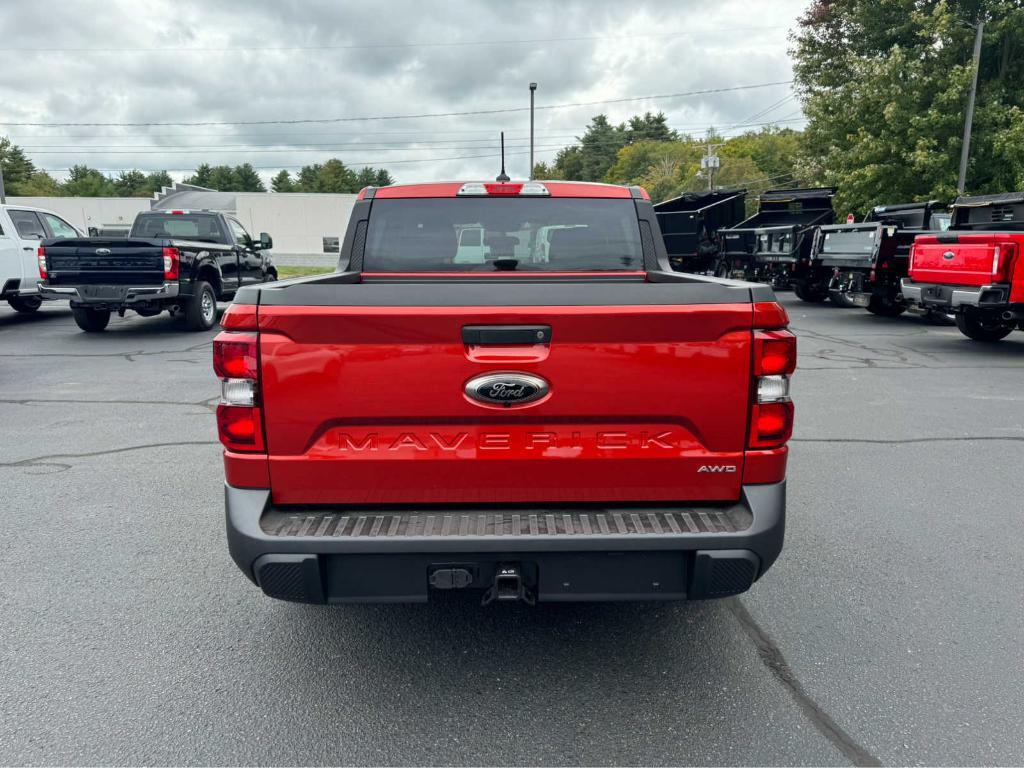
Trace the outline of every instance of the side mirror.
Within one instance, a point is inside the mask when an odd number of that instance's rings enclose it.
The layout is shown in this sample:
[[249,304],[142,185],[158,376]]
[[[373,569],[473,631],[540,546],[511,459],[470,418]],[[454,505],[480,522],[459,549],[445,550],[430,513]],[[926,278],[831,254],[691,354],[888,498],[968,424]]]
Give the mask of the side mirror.
[[272,238],[269,234],[265,232],[260,232],[259,249],[262,250],[270,250],[273,246],[273,242]]

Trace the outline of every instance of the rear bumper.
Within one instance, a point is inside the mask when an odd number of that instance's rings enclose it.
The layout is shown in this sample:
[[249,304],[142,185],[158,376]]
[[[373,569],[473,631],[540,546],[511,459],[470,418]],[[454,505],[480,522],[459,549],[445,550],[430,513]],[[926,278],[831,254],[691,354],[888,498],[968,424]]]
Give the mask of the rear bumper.
[[901,281],[901,293],[907,302],[929,308],[941,308],[954,310],[963,306],[998,309],[1008,307],[1011,287],[1007,284],[995,284],[983,286],[964,286],[917,282],[904,277]]
[[589,509],[571,508],[519,510],[428,509],[397,511],[273,507],[268,490],[225,487],[227,535],[230,554],[241,570],[271,597],[303,602],[424,602],[437,584],[434,572],[456,570],[470,574],[460,588],[487,590],[500,566],[513,565],[521,572],[525,588],[541,601],[674,599],[722,597],[743,592],[771,566],[781,551],[784,533],[785,481],[775,484],[744,486],[741,502],[731,505]]
[[73,304],[99,309],[117,309],[135,304],[142,304],[158,300],[175,298],[179,296],[179,282],[166,282],[160,285],[144,286],[103,285],[55,286],[39,283],[39,294],[45,298],[54,299],[67,299]]

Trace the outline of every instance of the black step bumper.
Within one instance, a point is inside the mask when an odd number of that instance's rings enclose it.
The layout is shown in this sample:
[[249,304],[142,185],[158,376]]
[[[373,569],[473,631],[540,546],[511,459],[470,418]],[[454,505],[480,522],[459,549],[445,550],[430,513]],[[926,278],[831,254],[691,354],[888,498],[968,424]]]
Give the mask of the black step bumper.
[[493,509],[424,509],[275,508],[268,491],[225,487],[227,535],[230,554],[241,570],[271,597],[302,602],[424,602],[439,583],[448,586],[453,572],[457,588],[487,590],[501,567],[512,565],[521,573],[525,590],[541,601],[691,599],[721,597],[741,593],[768,570],[781,551],[784,533],[785,484],[744,486],[740,502],[722,505],[592,508]]

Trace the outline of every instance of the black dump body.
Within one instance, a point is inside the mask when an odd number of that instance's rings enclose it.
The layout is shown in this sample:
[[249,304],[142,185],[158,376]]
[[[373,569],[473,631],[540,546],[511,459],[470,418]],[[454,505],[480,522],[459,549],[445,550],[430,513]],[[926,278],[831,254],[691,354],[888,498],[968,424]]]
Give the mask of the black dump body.
[[998,194],[966,197],[958,197],[952,206],[952,219],[950,230],[998,231],[1024,231],[1024,191]]
[[801,291],[808,301],[820,300],[831,293],[845,300],[836,303],[866,307],[877,314],[896,315],[904,310],[900,292],[900,279],[908,275],[910,249],[918,235],[942,230],[939,220],[946,210],[946,205],[933,201],[875,206],[861,223],[820,226],[815,235],[810,266],[803,271],[804,281]]
[[746,190],[723,190],[703,193],[690,193],[653,205],[672,267],[676,271],[700,273],[713,269],[720,250],[719,230],[734,226],[744,219]]
[[833,224],[835,216],[832,204],[835,188],[804,188],[785,190],[770,190],[760,195],[757,213],[736,225],[721,232],[723,268],[719,270],[722,274],[742,272],[745,279],[774,283],[778,287],[785,287],[789,282],[788,275],[798,261],[809,260],[814,230],[818,225]]
[[920,234],[941,229],[936,223],[936,215],[946,210],[945,206],[934,200],[926,202],[876,206],[861,223],[822,226],[818,228],[812,250],[812,263],[816,266],[862,269],[877,269],[884,263],[891,266],[891,259],[902,259],[904,277],[906,273],[906,260],[915,237]]

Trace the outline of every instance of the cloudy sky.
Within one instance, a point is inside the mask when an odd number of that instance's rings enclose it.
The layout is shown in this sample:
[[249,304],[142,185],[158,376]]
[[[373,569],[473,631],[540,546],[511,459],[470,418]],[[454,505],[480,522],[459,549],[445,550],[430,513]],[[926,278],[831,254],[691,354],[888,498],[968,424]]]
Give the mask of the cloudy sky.
[[[398,181],[494,176],[498,166],[498,131],[506,131],[508,171],[515,177],[527,175],[529,81],[537,81],[536,157],[548,161],[600,111],[617,121],[646,110],[666,112],[673,128],[699,134],[712,125],[731,135],[743,131],[742,124],[774,121],[799,128],[801,113],[788,84],[738,89],[792,79],[786,35],[809,0],[679,0],[656,3],[589,0],[566,2],[400,0],[393,2],[250,0],[106,0],[102,1],[2,0],[0,10],[0,132],[24,148],[36,164],[59,175],[72,164],[83,163],[112,172],[123,168],[168,169],[179,179],[200,163],[252,163],[264,176],[337,156],[349,164],[385,166]],[[675,95],[715,89],[737,89],[696,95]]]

